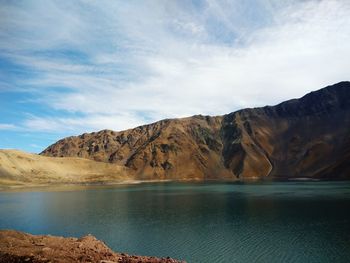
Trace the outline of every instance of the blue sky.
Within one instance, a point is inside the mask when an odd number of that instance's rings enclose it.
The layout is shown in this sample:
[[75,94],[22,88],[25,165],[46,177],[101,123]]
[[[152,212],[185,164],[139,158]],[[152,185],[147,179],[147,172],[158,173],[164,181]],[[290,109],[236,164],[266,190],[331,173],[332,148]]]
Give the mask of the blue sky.
[[74,1],[34,0],[12,1],[0,0],[0,148],[14,148],[32,152],[38,152],[62,137],[104,129],[122,130],[166,118],[182,117],[198,114],[220,115],[245,107],[252,107],[274,104],[287,99],[301,96],[308,92],[349,78],[350,60],[350,1],[345,0],[317,1],[242,0],[164,1],[98,1],[78,0]]

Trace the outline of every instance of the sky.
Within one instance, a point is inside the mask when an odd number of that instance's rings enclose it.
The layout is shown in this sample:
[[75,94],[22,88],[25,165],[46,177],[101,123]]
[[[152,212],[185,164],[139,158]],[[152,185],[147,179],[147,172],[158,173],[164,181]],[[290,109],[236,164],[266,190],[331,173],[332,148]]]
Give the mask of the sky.
[[123,130],[162,119],[184,117],[197,114],[210,115],[222,115],[242,108],[272,105],[288,99],[300,97],[309,92],[345,80],[349,80],[350,60],[350,0],[305,1],[291,0],[200,0],[140,1],[86,0],[20,0],[16,1],[0,0],[0,148],[12,148],[37,153],[63,137],[105,129]]

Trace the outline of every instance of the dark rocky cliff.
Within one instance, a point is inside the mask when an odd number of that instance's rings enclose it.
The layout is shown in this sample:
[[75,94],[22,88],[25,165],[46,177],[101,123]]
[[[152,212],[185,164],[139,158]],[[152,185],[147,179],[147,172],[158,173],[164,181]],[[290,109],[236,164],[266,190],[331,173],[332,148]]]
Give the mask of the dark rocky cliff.
[[106,162],[121,164],[134,170],[138,179],[182,179],[186,180],[199,179],[224,179],[244,177],[308,177],[341,179],[350,178],[350,82],[342,82],[308,94],[301,98],[290,100],[274,106],[268,106],[260,108],[245,109],[222,116],[213,117],[200,115],[182,119],[174,119],[164,120],[151,124],[120,132],[105,130],[98,132],[63,139],[49,147],[40,154],[50,156],[76,156]]

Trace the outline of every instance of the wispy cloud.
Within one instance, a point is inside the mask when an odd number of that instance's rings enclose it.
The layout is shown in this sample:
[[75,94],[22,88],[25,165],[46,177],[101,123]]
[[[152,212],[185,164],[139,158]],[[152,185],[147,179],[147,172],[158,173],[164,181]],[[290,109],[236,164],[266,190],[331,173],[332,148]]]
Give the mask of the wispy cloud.
[[[151,1],[144,3],[129,1],[76,1],[69,3],[58,1],[28,1],[17,3],[10,2],[2,3],[0,14],[0,55],[31,72],[30,76],[15,79],[13,85],[1,85],[0,89],[18,89],[22,92],[34,92],[37,103],[46,106],[51,112],[43,114],[37,112],[26,116],[20,126],[24,129],[53,132],[63,130],[74,133],[108,128],[120,130],[163,118],[181,117],[196,114],[223,114],[245,107],[273,104],[348,78],[350,65],[350,5],[348,1],[256,1],[255,6],[246,1],[209,1]],[[67,116],[62,116],[62,112],[67,112]]]
[[119,114],[113,115],[109,114],[105,115],[102,114],[86,116],[78,118],[60,117],[41,117],[33,116],[25,120],[23,124],[23,128],[38,132],[42,131],[47,132],[61,133],[64,129],[65,133],[69,132],[73,134],[78,130],[79,131],[90,132],[94,131],[99,130],[104,127],[109,127],[110,129],[119,130],[123,129],[128,126],[134,127],[142,124],[141,122],[137,122],[138,117],[127,113],[125,114]]
[[0,130],[13,130],[17,128],[16,126],[12,124],[0,123]]

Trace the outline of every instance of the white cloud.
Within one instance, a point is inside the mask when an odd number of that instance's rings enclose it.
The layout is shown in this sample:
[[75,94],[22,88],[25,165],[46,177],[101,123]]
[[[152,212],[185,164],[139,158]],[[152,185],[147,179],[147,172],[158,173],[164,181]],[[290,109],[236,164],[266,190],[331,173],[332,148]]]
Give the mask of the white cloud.
[[[163,118],[181,117],[196,114],[224,114],[241,108],[274,104],[286,99],[301,96],[310,91],[348,78],[350,65],[350,5],[348,1],[335,0],[331,1],[289,1],[284,6],[278,1],[259,1],[256,7],[248,5],[246,1],[206,1],[201,9],[172,2],[156,1],[140,5],[130,2],[84,2],[68,5],[53,1],[43,7],[35,5],[32,13],[8,7],[7,13],[18,13],[23,21],[9,17],[4,25],[10,28],[27,30],[31,27],[37,28],[40,36],[37,40],[29,35],[13,34],[0,27],[1,36],[6,36],[7,40],[0,45],[5,54],[16,62],[34,69],[39,75],[35,78],[22,80],[24,84],[37,88],[39,101],[54,109],[78,113],[78,117],[31,116],[24,123],[24,127],[40,131],[70,130],[74,131],[97,130],[106,128],[120,130]],[[33,51],[58,49],[63,46],[78,49],[88,56],[87,61],[69,57],[46,56]],[[69,88],[70,92],[60,93],[47,90],[48,86]],[[19,46],[14,46],[12,40],[24,39]]]
[[4,123],[0,123],[0,130],[13,130],[17,128],[15,125],[11,124]]
[[143,124],[134,120],[138,117],[127,114],[112,115],[108,114],[109,115],[95,115],[78,118],[73,118],[41,117],[31,116],[24,122],[23,127],[24,129],[28,129],[31,131],[40,131],[57,133],[68,132],[75,134],[77,131],[82,132],[91,132],[103,129],[121,130],[125,128],[126,126],[131,125],[131,127],[135,127]]

